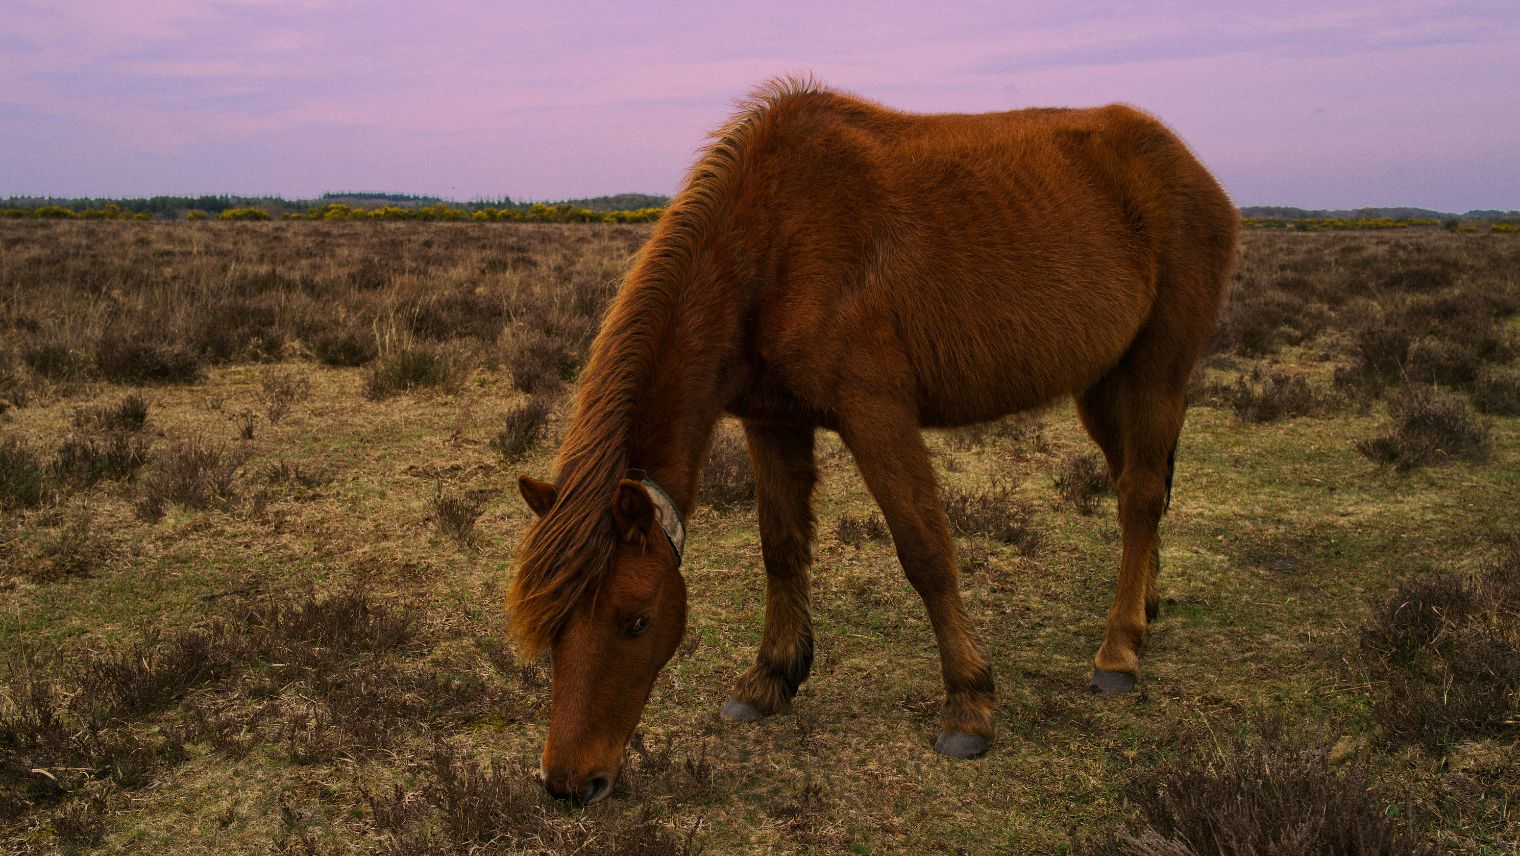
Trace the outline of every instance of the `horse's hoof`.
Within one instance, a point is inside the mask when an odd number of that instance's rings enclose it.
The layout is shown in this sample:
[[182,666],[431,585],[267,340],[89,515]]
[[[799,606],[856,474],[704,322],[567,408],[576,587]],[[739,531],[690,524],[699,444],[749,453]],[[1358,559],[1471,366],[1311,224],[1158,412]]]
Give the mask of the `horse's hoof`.
[[969,759],[979,757],[988,750],[988,740],[975,734],[942,732],[937,738],[934,745],[934,750],[941,755],[957,759]]
[[765,715],[749,704],[730,698],[725,703],[721,709],[720,716],[726,720],[744,723],[752,723],[761,720]]
[[1089,692],[1107,695],[1131,691],[1136,683],[1136,677],[1128,673],[1111,671],[1095,668],[1088,686]]

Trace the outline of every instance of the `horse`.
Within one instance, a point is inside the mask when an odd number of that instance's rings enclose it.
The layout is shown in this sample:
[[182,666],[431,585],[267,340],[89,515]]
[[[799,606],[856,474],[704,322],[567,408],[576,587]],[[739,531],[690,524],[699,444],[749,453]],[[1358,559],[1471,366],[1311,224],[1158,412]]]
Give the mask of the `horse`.
[[737,681],[720,715],[744,723],[785,711],[810,672],[813,650],[809,582],[814,535],[815,432],[837,432],[884,516],[902,568],[928,610],[946,687],[935,751],[957,759],[980,756],[994,737],[994,684],[988,660],[963,607],[951,530],[921,430],[979,423],[1074,396],[1082,424],[1104,453],[1123,533],[1118,582],[1089,684],[1098,693],[1132,689],[1148,624],[1158,613],[1159,523],[1167,507],[1189,380],[1214,326],[1235,254],[1238,213],[1218,183],[1168,127],[1131,106],[934,115],[904,113],[803,80],[787,79],[762,85],[709,141],[623,279],[589,350],[550,482],[519,476],[520,494],[535,515],[517,552],[506,604],[515,647],[525,662],[551,652],[550,720],[539,772],[553,796],[587,804],[607,795],[656,678],[686,631],[687,591],[679,566],[704,458],[716,421],[729,413],[742,423],[752,469],[766,586],[764,625],[755,661]]

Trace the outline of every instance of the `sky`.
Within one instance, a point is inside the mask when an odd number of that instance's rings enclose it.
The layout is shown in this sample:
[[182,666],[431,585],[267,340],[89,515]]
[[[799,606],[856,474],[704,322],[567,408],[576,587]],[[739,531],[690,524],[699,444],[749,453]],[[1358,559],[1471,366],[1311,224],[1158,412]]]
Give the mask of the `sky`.
[[1392,2],[1181,0],[1174,2],[814,3],[627,0],[620,2],[269,2],[265,0],[0,0],[0,195],[129,196],[225,193],[309,198],[325,191],[391,191],[454,198],[559,199],[626,192],[673,194],[703,141],[748,90],[772,76],[808,73],[830,86],[913,112],[973,112],[1126,102],[1155,113],[1184,138],[1240,205],[1286,204],[1314,208],[1410,205],[1453,211],[1520,208],[1520,8],[1515,0]]

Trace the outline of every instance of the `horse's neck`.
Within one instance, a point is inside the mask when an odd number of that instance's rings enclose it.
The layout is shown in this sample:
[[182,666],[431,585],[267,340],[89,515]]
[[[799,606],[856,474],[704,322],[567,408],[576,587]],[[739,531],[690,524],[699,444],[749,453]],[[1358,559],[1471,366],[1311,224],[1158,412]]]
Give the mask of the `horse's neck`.
[[[727,390],[722,388],[722,378],[733,373],[725,371],[724,363],[734,351],[734,339],[738,334],[737,301],[726,299],[681,300],[680,309],[671,318],[671,328],[653,362],[651,375],[634,420],[629,446],[629,467],[643,470],[670,495],[685,516],[692,511],[703,457],[714,426],[722,412]],[[712,285],[711,280],[699,287],[724,288],[731,284]]]

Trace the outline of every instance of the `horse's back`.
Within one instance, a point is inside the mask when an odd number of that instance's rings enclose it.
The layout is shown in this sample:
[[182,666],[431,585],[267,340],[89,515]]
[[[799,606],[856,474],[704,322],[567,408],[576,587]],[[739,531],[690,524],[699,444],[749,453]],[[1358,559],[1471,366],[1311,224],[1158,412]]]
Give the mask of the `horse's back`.
[[[1161,301],[1167,265],[1191,252],[1189,230],[1228,232],[1214,243],[1233,247],[1233,205],[1178,139],[1157,121],[1132,108],[1046,109],[987,114],[909,115],[826,92],[795,105],[779,104],[769,159],[758,159],[754,184],[766,193],[754,203],[767,211],[769,253],[784,256],[772,269],[782,272],[757,295],[757,348],[804,398],[836,397],[841,390],[913,397],[924,424],[959,424],[1026,409],[1093,383],[1118,361]],[[1210,326],[1222,272],[1213,294],[1187,295],[1188,300],[1207,303]]]

